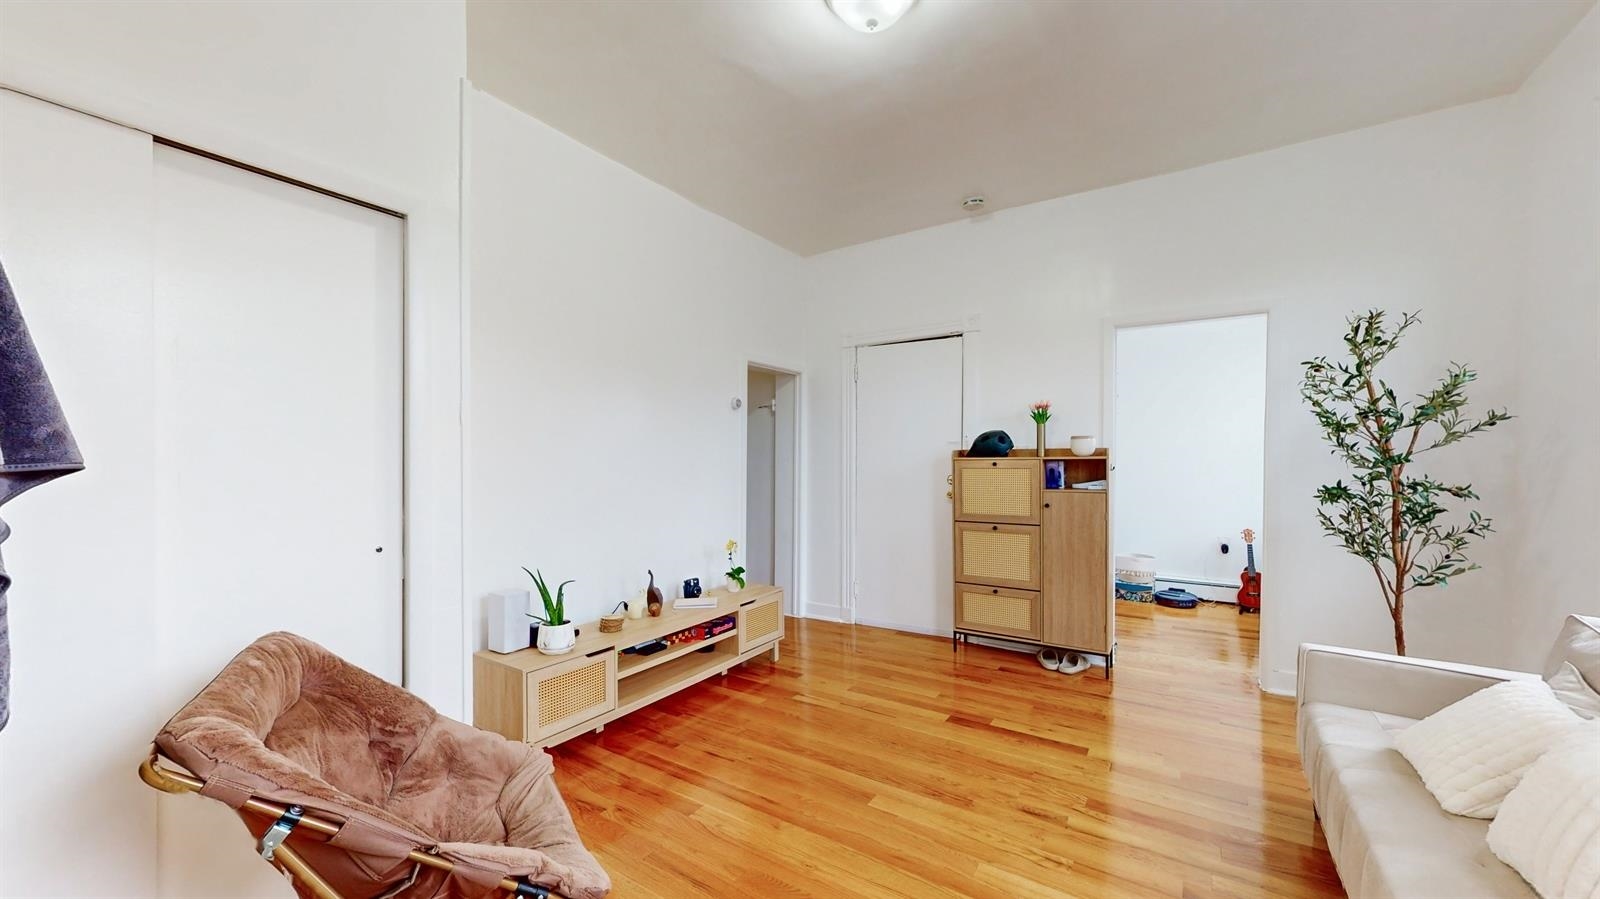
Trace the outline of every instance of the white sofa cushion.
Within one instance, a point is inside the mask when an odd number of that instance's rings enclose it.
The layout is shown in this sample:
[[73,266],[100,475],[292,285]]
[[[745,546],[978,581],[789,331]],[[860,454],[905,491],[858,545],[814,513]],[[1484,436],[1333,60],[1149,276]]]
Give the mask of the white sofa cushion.
[[1579,727],[1544,754],[1505,799],[1487,834],[1488,845],[1497,857],[1516,870],[1546,899],[1600,899],[1600,721],[1590,721]]
[[1547,680],[1555,695],[1566,705],[1582,718],[1589,719],[1600,718],[1600,694],[1595,691],[1581,675],[1571,662],[1563,661],[1554,675]]
[[1400,732],[1394,743],[1445,811],[1469,817],[1491,818],[1526,771],[1546,750],[1583,721],[1557,698],[1547,683],[1532,679],[1510,681],[1488,687],[1442,709]]
[[1449,814],[1441,810],[1408,763],[1393,749],[1393,735],[1413,723],[1413,719],[1314,701],[1302,707],[1300,721],[1303,760],[1329,848],[1349,896],[1370,899],[1532,899],[1536,895],[1518,875],[1494,856],[1486,843],[1487,821]]
[[1571,663],[1592,688],[1600,689],[1600,618],[1570,615],[1563,621],[1563,626],[1549,653],[1542,674],[1547,678],[1554,676],[1564,662]]

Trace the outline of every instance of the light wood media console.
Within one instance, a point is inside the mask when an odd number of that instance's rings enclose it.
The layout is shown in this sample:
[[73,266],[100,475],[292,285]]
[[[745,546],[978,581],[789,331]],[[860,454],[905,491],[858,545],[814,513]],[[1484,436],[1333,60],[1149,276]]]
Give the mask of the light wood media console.
[[[783,593],[779,587],[751,584],[737,594],[718,589],[707,592],[717,600],[715,608],[675,610],[670,599],[660,618],[626,619],[620,633],[600,633],[598,621],[582,624],[575,649],[567,654],[552,656],[531,648],[503,654],[480,649],[474,656],[474,726],[546,748],[589,731],[598,732],[607,723],[767,652],[776,663],[784,630]],[[650,655],[623,654],[624,649],[727,616],[735,617],[735,629],[708,639],[675,645]]]

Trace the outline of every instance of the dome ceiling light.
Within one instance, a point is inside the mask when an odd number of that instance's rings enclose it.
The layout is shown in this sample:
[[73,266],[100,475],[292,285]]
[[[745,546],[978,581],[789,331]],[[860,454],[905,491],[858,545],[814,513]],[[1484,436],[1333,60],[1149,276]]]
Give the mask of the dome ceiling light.
[[839,19],[852,28],[863,33],[874,33],[886,30],[895,24],[913,4],[914,0],[825,0],[827,6]]

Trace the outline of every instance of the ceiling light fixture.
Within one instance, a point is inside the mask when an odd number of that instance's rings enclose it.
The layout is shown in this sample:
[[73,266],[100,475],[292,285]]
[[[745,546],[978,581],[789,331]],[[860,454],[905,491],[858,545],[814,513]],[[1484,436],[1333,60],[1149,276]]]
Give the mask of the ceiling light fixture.
[[859,32],[874,33],[886,30],[895,24],[913,4],[914,0],[825,0],[827,7],[842,21]]

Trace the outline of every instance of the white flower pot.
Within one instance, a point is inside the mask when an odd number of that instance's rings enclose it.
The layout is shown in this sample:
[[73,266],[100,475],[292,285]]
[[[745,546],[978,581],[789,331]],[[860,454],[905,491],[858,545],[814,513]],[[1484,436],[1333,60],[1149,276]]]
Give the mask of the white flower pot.
[[1092,456],[1096,450],[1096,438],[1091,435],[1073,435],[1070,440],[1070,452],[1075,456]]
[[571,651],[575,647],[577,630],[573,623],[569,622],[560,625],[541,624],[538,631],[537,647],[541,653],[552,655],[564,654]]
[[726,582],[726,591],[729,593],[738,593],[742,588],[738,582],[730,578]]

